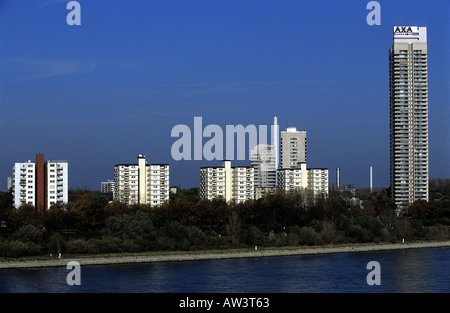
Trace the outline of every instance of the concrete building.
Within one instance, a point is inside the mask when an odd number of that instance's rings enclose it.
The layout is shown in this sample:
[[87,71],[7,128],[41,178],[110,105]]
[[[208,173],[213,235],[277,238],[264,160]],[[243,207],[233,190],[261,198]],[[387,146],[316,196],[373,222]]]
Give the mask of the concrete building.
[[46,197],[47,209],[53,204],[58,202],[61,203],[68,203],[68,165],[67,161],[61,161],[53,160],[51,161],[47,161],[46,166],[46,186],[47,188]]
[[234,201],[238,204],[250,199],[254,199],[254,170],[252,167],[242,166],[231,167],[231,161],[227,160],[223,160],[222,166],[212,167],[202,167],[200,170],[200,197],[209,200],[222,198],[227,202]]
[[298,131],[295,126],[290,126],[286,128],[286,130],[281,132],[280,141],[280,164],[281,168],[298,168],[300,163],[306,163],[306,131]]
[[329,184],[329,180],[328,169],[324,168],[314,168],[306,169],[306,163],[300,163],[298,168],[279,169],[277,173],[278,175],[278,188],[288,193],[293,193],[305,190],[311,190],[314,196],[324,195],[326,197],[328,196]]
[[44,162],[44,154],[36,154],[36,162],[29,161],[21,163],[15,163],[13,167],[13,188],[14,204],[16,208],[25,203],[30,204],[35,206],[37,211],[42,213],[51,207],[52,204],[59,203],[68,203],[68,161],[51,161]]
[[232,168],[232,200],[237,203],[241,203],[247,201],[245,200],[254,199],[255,195],[254,182],[254,168],[246,166],[237,166]]
[[265,196],[267,194],[275,191],[277,181],[276,166],[276,150],[274,145],[262,144],[257,144],[251,151],[250,156],[251,166],[254,170],[254,178],[255,200]]
[[404,206],[418,200],[428,200],[429,157],[428,148],[428,99],[427,42],[427,28],[414,26],[395,26],[393,30],[393,44],[389,51],[390,95],[390,183],[393,201],[397,206]]
[[101,192],[104,193],[113,193],[114,191],[114,180],[108,180],[105,182],[101,182]]
[[113,200],[127,204],[147,204],[153,206],[157,206],[169,200],[169,164],[147,164],[144,155],[138,154],[137,163],[131,164],[117,164],[114,168],[114,185]]
[[316,196],[323,195],[326,197],[328,196],[329,186],[329,172],[327,168],[311,168],[307,170],[308,174],[308,188],[313,191],[315,197]]
[[278,188],[284,191],[284,192],[291,193],[299,191],[303,189],[308,188],[308,172],[306,167],[306,163],[302,162],[297,168],[290,168],[278,169],[277,173],[278,177]]
[[36,204],[36,164],[30,160],[22,163],[16,162],[13,167],[12,180],[14,204],[16,208],[23,204],[29,204],[35,206]]

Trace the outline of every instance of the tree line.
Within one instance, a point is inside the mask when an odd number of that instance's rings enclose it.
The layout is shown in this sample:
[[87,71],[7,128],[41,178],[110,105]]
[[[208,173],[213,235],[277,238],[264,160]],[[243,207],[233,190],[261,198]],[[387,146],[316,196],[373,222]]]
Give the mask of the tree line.
[[60,252],[72,254],[136,252],[159,250],[187,250],[255,246],[288,246],[380,242],[395,242],[401,240],[448,240],[450,221],[450,180],[430,180],[430,201],[417,201],[404,210],[402,215],[398,216],[387,189],[376,190],[360,189],[354,194],[331,187],[327,198],[316,198],[305,192],[288,194],[276,192],[258,200],[249,200],[241,204],[227,203],[222,200],[205,200],[199,198],[197,188],[179,190],[170,196],[170,201],[156,208],[145,205],[127,205],[110,199],[107,195],[87,190],[70,190],[69,203],[52,205],[43,216],[39,214],[32,205],[24,204],[17,209],[13,208],[11,192],[0,192],[0,221],[4,227],[0,227],[0,256],[7,257],[56,253]]

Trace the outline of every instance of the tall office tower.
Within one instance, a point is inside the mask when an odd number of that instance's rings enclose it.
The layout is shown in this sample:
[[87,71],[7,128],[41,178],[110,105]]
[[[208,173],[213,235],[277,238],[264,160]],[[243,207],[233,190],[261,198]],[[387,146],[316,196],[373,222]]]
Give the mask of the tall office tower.
[[428,92],[427,59],[427,27],[407,26],[394,26],[393,44],[389,51],[390,73],[390,177],[391,195],[395,204],[401,207],[409,204],[417,200],[428,200],[428,179],[429,175],[428,150]]
[[202,167],[200,170],[200,196],[201,198],[210,200],[222,198],[227,202],[234,201],[238,204],[250,199],[254,199],[254,170],[252,167],[244,166],[231,167],[231,161],[227,160],[223,160],[222,166],[212,167]]
[[13,186],[14,204],[16,208],[25,203],[33,205],[39,213],[43,213],[50,208],[52,204],[59,203],[68,203],[68,165],[67,161],[50,161],[44,162],[44,154],[36,154],[36,162],[29,161],[22,163],[15,163],[13,169]]
[[257,144],[251,151],[250,156],[251,166],[254,170],[254,179],[255,195],[255,199],[258,199],[275,190],[277,177],[276,176],[276,150],[275,146],[266,144]]
[[169,200],[169,164],[147,164],[144,156],[139,153],[137,160],[137,164],[117,164],[114,168],[114,183],[113,200],[128,204],[148,204],[152,206],[157,206]]
[[306,163],[306,131],[297,131],[296,126],[290,126],[286,128],[286,130],[281,132],[280,149],[280,164],[281,168],[298,168],[300,165],[300,163]]

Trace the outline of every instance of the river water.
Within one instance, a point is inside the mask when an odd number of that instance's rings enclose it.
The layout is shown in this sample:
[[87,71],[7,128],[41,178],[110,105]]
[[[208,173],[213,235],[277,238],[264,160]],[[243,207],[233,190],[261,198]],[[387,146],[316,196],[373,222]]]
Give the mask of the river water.
[[[72,271],[65,266],[50,268],[16,269],[0,269],[0,292],[5,293],[39,292],[62,293],[78,292],[135,293],[149,292],[154,293],[319,293],[323,292],[332,293],[368,292],[397,293],[408,292],[433,293],[450,292],[450,248],[423,248],[388,251],[340,253],[331,254],[209,260],[118,265],[80,266],[79,277],[80,285],[68,285],[66,278]],[[366,280],[367,276],[380,278],[380,285],[369,285]],[[379,272],[373,272],[373,267],[367,268],[367,264],[374,260],[380,265]]]

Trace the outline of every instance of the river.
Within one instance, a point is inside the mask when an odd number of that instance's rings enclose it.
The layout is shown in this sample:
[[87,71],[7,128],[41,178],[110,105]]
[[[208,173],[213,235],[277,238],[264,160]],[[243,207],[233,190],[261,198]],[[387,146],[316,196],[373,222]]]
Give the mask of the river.
[[[339,253],[316,255],[305,255],[190,261],[110,265],[80,266],[79,277],[80,285],[68,285],[66,278],[72,271],[65,267],[0,269],[0,293],[69,293],[73,292],[94,293],[210,293],[343,293],[363,292],[400,293],[406,292],[429,293],[450,293],[450,248],[446,248],[426,248],[386,251]],[[372,273],[372,268],[366,269],[370,261],[376,261],[380,265],[378,275],[380,285],[369,285],[366,279]]]

